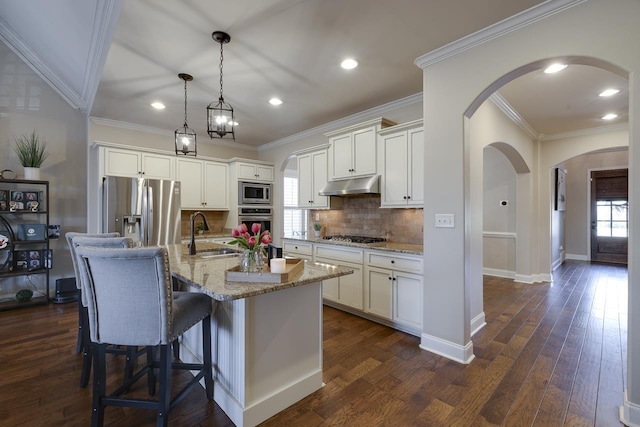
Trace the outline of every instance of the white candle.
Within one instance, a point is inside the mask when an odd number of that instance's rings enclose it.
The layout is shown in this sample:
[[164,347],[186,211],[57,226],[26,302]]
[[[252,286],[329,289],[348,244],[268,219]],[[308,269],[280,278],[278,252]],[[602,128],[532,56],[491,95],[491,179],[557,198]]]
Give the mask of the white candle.
[[286,269],[286,260],[282,258],[272,258],[270,262],[270,268],[272,273],[285,273]]

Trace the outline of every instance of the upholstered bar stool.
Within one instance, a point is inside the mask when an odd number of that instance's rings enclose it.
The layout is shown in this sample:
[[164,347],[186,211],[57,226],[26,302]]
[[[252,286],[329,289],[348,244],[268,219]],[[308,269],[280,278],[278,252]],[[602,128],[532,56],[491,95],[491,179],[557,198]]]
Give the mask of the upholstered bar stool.
[[[88,322],[87,302],[83,295],[81,288],[81,279],[78,269],[75,249],[79,244],[109,248],[131,248],[133,243],[130,238],[121,238],[118,233],[90,234],[71,232],[65,234],[68,243],[76,276],[76,285],[78,289],[78,309],[79,317],[78,340],[76,348],[76,353],[83,352],[83,360],[80,379],[80,387],[87,387],[90,377],[92,360]],[[115,354],[121,354],[126,355],[126,361],[124,379],[131,377],[134,367],[134,360],[139,354],[137,348],[134,347],[123,349],[116,347],[111,347],[108,352]]]
[[65,235],[70,252],[74,270],[76,287],[78,292],[78,330],[76,348],[76,353],[79,354],[84,351],[83,332],[82,328],[86,326],[86,304],[82,299],[80,280],[77,267],[75,250],[72,244],[72,239],[77,236],[97,238],[102,238],[119,237],[119,233],[115,232],[111,233],[93,234],[74,232],[67,232]]
[[[196,293],[181,293],[180,298],[174,300],[167,250],[162,247],[152,247],[128,249],[104,249],[92,247],[76,247],[83,292],[87,296],[91,342],[97,347],[94,353],[94,374],[92,426],[103,425],[105,407],[110,406],[125,406],[158,410],[157,426],[167,426],[169,411],[204,377],[207,399],[213,400],[212,358],[211,351],[211,323],[212,301],[208,295]],[[151,360],[128,381],[110,394],[106,394],[106,369],[105,348],[110,344],[133,346],[159,346],[159,360]],[[198,323],[202,321],[203,363],[197,364],[172,363],[171,344],[173,340]],[[146,375],[155,385],[154,368],[159,369],[159,395],[157,401],[122,397],[123,393],[136,381]],[[171,368],[198,371],[190,382],[171,400]],[[150,394],[156,391],[150,388]]]

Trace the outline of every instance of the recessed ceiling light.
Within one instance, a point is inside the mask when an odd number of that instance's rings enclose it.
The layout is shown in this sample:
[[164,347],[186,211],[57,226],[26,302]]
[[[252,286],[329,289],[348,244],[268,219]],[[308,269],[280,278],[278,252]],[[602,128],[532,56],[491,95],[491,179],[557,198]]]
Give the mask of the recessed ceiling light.
[[354,59],[350,58],[347,58],[341,62],[341,66],[343,69],[350,70],[355,68],[358,66],[358,62]]
[[269,100],[269,102],[270,104],[276,106],[280,105],[284,102],[281,99],[274,97]]
[[618,115],[614,113],[609,113],[602,117],[603,120],[612,120],[618,117]]
[[620,91],[617,89],[607,89],[605,90],[598,95],[602,97],[608,97],[616,94]]
[[154,109],[161,110],[165,109],[166,107],[163,103],[159,102],[154,102],[150,104]]
[[565,64],[561,64],[557,63],[551,65],[544,70],[544,73],[550,74],[552,73],[556,73],[565,69],[568,66]]

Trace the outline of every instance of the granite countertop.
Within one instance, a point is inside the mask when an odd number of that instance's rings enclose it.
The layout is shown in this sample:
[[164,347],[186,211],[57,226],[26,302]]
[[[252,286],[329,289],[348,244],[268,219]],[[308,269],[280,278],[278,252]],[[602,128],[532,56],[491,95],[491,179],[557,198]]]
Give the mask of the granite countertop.
[[[225,271],[239,265],[239,257],[232,255],[224,255],[209,257],[205,251],[192,256],[188,254],[187,244],[175,244],[167,246],[169,256],[170,266],[173,276],[189,285],[197,287],[212,298],[220,301],[240,299],[316,282],[353,273],[353,269],[314,263],[305,260],[304,270],[294,276],[292,281],[279,283],[243,282],[225,282]],[[228,249],[228,246],[205,242],[197,244],[197,249],[206,251],[208,249],[224,248]]]
[[414,244],[395,242],[382,242],[365,244],[361,243],[346,242],[325,240],[321,238],[296,236],[294,237],[287,236],[282,238],[288,240],[295,240],[316,243],[344,246],[357,247],[372,250],[391,252],[403,253],[415,255],[423,255],[423,246]]

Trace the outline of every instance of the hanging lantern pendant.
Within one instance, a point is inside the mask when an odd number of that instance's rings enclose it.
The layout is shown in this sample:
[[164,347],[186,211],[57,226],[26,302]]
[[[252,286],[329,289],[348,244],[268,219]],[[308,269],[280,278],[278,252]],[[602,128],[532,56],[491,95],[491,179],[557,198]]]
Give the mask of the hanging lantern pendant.
[[230,42],[230,37],[227,33],[220,31],[214,31],[212,35],[213,40],[220,44],[220,62],[219,66],[220,74],[220,95],[217,103],[212,103],[207,106],[207,123],[208,127],[207,131],[211,138],[226,138],[235,139],[235,127],[238,123],[235,120],[232,106],[224,101],[223,92],[223,45]]
[[175,147],[176,155],[197,156],[197,149],[196,134],[194,130],[188,127],[187,118],[187,82],[193,80],[192,75],[181,73],[177,76],[184,81],[184,98],[185,102],[184,111],[185,111],[183,127],[176,129],[174,134],[175,138]]

